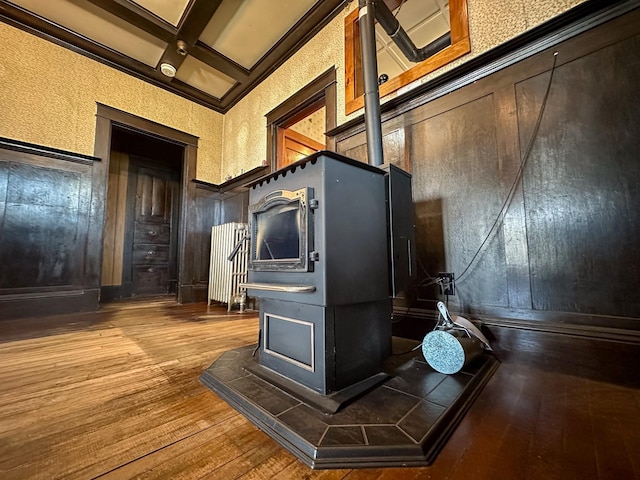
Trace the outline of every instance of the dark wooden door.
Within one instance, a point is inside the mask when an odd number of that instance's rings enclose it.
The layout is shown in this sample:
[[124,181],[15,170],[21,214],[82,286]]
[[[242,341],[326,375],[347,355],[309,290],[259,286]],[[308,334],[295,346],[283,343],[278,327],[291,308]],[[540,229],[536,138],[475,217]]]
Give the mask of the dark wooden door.
[[129,215],[128,236],[130,240],[130,265],[124,265],[124,270],[131,273],[131,294],[136,295],[149,295],[175,292],[177,280],[176,244],[177,240],[177,204],[179,184],[178,176],[175,172],[151,167],[134,162],[131,169],[128,188],[130,201],[128,201]]

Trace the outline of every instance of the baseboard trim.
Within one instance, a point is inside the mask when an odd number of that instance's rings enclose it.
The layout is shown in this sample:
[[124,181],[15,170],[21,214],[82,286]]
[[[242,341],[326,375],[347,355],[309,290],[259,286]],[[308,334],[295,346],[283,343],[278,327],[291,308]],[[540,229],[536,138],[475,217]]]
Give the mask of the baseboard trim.
[[531,321],[477,317],[478,320],[485,326],[489,327],[493,326],[498,327],[534,331],[544,333],[548,333],[581,337],[602,340],[628,343],[636,345],[640,345],[640,332],[636,330],[579,325],[561,324],[557,324],[549,322]]
[[[463,313],[461,316],[480,323],[484,326],[491,326],[540,332],[635,344],[640,344],[640,319],[622,317],[591,315],[584,315],[567,312],[558,312],[527,310],[520,310],[500,308],[482,309],[471,307],[469,313]],[[437,319],[437,312],[428,309],[412,308],[401,306],[394,306],[394,316],[414,319],[425,324],[433,322]],[[452,309],[452,315],[457,313]]]
[[0,296],[0,310],[2,313],[2,319],[10,319],[51,315],[94,311],[98,310],[100,289],[88,289],[86,290],[73,290],[42,292],[31,292],[19,294],[4,295]]

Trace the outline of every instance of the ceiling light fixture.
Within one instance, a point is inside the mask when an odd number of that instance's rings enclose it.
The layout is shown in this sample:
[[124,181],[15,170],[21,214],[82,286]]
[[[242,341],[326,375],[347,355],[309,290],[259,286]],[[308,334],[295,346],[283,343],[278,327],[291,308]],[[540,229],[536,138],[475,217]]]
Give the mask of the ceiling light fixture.
[[172,78],[175,77],[176,73],[176,68],[172,65],[168,63],[163,63],[160,65],[160,69],[161,73],[168,77]]
[[186,56],[188,52],[188,46],[186,42],[182,40],[178,40],[176,46],[177,44],[177,53],[183,56]]

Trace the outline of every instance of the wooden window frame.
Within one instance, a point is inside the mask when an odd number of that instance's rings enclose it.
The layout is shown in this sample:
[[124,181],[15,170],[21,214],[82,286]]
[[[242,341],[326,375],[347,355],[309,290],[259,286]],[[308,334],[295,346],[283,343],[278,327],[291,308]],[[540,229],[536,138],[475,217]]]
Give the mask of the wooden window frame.
[[[450,11],[451,45],[435,54],[406,71],[382,84],[379,88],[381,98],[388,95],[464,55],[471,51],[469,33],[467,0],[449,0]],[[364,107],[364,94],[358,94],[358,79],[362,79],[361,64],[361,57],[359,36],[358,9],[354,9],[345,19],[345,113],[348,115]]]

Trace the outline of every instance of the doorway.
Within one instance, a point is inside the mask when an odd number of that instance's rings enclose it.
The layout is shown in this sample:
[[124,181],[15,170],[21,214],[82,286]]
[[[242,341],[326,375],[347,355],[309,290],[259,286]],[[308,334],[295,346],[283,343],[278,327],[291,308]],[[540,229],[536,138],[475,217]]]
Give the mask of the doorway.
[[288,122],[278,126],[277,167],[279,169],[297,161],[318,151],[326,149],[326,140],[325,136],[326,120],[326,110],[324,98],[319,101],[312,104],[306,109],[291,118]]
[[[92,205],[97,221],[93,227],[95,234],[90,240],[89,251],[97,253],[90,258],[95,271],[92,281],[100,288],[101,296],[100,301],[108,300],[112,289],[103,281],[104,249],[107,238],[104,228],[107,222],[108,184],[112,151],[112,139],[114,130],[122,130],[135,134],[126,143],[130,146],[139,145],[145,138],[158,148],[178,148],[179,152],[163,165],[179,175],[179,188],[177,197],[172,205],[172,216],[177,214],[177,226],[175,230],[176,266],[175,282],[176,298],[179,303],[195,301],[194,282],[198,268],[193,253],[198,247],[197,237],[189,233],[197,226],[198,219],[193,216],[193,208],[196,203],[196,174],[198,137],[103,104],[97,103],[94,156],[102,160],[94,164],[95,178]],[[124,186],[122,191],[128,191],[128,176],[123,173],[117,178]],[[148,158],[148,154],[134,151],[133,156]],[[153,158],[155,167],[160,166],[157,160]],[[124,243],[120,254],[124,255]]]
[[112,130],[106,208],[101,284],[101,301],[153,295],[176,294],[178,267],[177,261],[180,202],[180,179],[182,175],[182,159],[184,155],[184,146],[120,126],[113,126]]
[[336,111],[336,73],[335,68],[331,68],[317,78],[267,114],[267,157],[272,170],[276,170],[322,149],[333,150],[335,146],[327,141],[326,133],[336,127],[337,118]]

